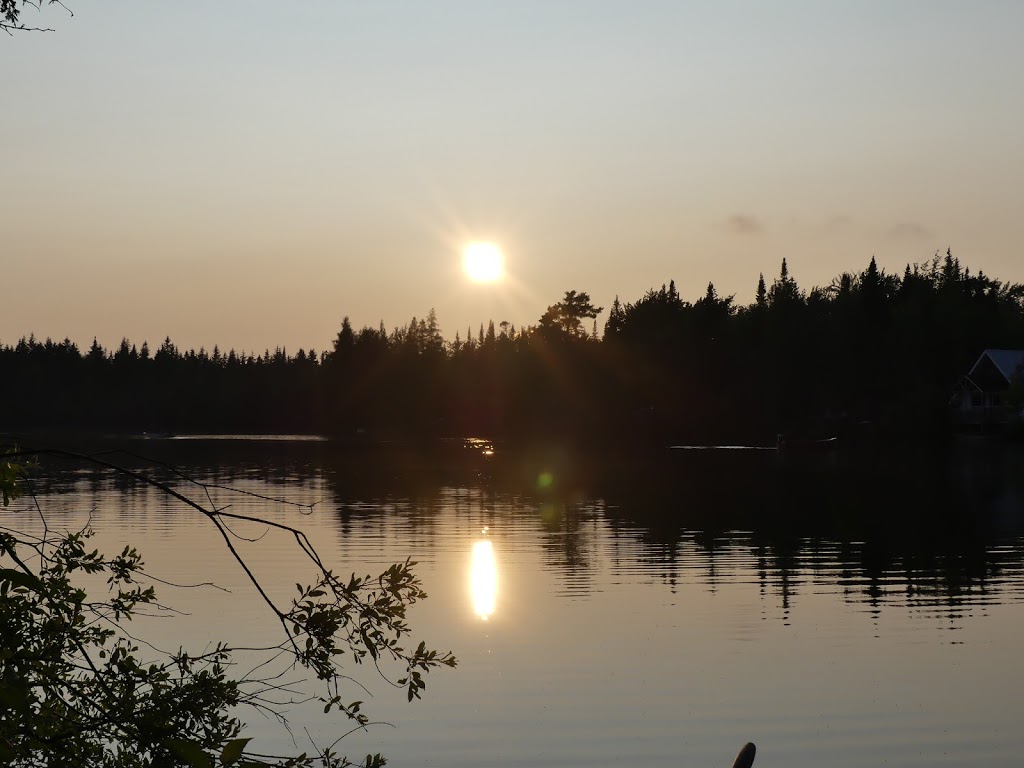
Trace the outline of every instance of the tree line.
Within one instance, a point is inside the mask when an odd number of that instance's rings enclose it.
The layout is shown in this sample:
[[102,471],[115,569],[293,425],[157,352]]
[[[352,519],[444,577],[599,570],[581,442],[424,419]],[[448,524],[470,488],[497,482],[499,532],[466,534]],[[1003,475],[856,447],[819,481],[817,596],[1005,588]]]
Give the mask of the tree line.
[[878,431],[917,434],[945,429],[951,388],[984,348],[1024,348],[1024,286],[973,273],[948,251],[893,275],[878,267],[874,258],[860,272],[844,272],[825,286],[802,289],[784,261],[771,283],[760,275],[754,302],[743,307],[710,284],[695,302],[684,299],[673,280],[629,303],[614,298],[599,333],[598,317],[605,313],[585,292],[569,290],[531,326],[491,322],[446,341],[434,312],[387,332],[383,324],[355,329],[345,317],[330,350],[266,351],[261,354],[179,349],[168,337],[155,351],[123,339],[117,349],[104,349],[96,340],[84,353],[74,342],[26,338],[0,347],[0,395],[12,406],[8,429],[78,429],[114,432],[266,432],[319,433],[356,439],[482,435],[516,441],[557,437],[638,441],[767,439],[779,432],[824,435]]

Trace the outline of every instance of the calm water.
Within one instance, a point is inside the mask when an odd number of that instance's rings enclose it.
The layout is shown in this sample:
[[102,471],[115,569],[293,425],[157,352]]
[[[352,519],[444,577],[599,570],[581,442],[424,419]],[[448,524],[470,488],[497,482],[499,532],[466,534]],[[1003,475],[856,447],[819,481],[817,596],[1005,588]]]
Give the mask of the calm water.
[[[354,671],[373,696],[353,686],[349,699],[363,699],[372,718],[393,723],[350,736],[341,744],[350,755],[381,751],[396,765],[586,765],[727,766],[745,740],[758,743],[757,766],[967,765],[1020,766],[1024,745],[1019,713],[1024,606],[1024,452],[985,444],[812,454],[728,451],[583,456],[555,449],[511,453],[458,444],[347,448],[305,441],[140,441],[128,447],[182,467],[195,478],[316,506],[310,511],[214,489],[215,503],[300,525],[339,572],[369,573],[412,555],[430,598],[410,613],[415,636],[459,656],[460,667],[431,674],[424,701],[409,704],[365,666]],[[36,486],[52,526],[76,528],[91,515],[100,545],[109,549],[129,541],[142,550],[151,573],[178,583],[214,582],[228,590],[159,588],[162,599],[190,615],[144,622],[140,629],[163,648],[201,647],[220,639],[246,644],[273,636],[273,625],[206,520],[181,504],[106,471],[44,461]],[[311,577],[290,540],[250,526],[239,545],[277,597]],[[300,750],[307,746],[301,725],[320,739],[349,728],[309,707],[292,707]],[[289,749],[288,734],[258,715],[246,713],[258,749]]]

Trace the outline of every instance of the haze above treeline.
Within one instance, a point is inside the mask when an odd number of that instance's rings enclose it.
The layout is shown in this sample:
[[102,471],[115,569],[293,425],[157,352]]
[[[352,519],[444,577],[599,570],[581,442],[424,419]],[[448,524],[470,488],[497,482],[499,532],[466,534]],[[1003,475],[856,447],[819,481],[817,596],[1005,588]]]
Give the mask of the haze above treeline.
[[[11,347],[23,340],[52,341],[76,347],[84,354],[98,345],[105,354],[113,355],[127,343],[129,353],[133,346],[138,354],[144,354],[144,347],[152,355],[169,341],[182,356],[213,357],[216,351],[226,358],[233,351],[236,357],[254,360],[283,355],[290,358],[312,354],[320,360],[329,353],[333,344],[325,348],[315,343],[292,346],[278,343],[260,348],[223,344],[216,340],[212,346],[181,346],[173,333],[154,338],[139,338],[130,333],[122,334],[120,338],[111,338],[71,328],[67,333],[59,335],[41,335],[34,331],[14,337],[0,333],[0,346]],[[410,314],[413,323],[430,322],[449,350],[457,343],[478,341],[490,324],[494,324],[499,334],[503,325],[517,333],[535,330],[541,324],[540,317],[525,322],[512,320],[508,316],[482,315],[474,323],[463,328],[452,328],[428,301]],[[829,297],[841,288],[844,278],[856,280],[860,272],[854,270],[843,272],[824,285],[816,285],[808,289],[801,288],[787,260],[783,259],[786,264],[787,275],[804,300],[814,301],[819,298]],[[876,267],[887,279],[901,278],[906,272],[928,274],[947,256],[960,262],[950,249],[924,262],[908,262],[900,274]],[[755,299],[747,305],[737,301],[737,294],[723,295],[729,301],[732,312],[742,313],[758,306],[762,283],[769,286],[773,278],[761,273],[758,279],[749,281],[754,290],[745,293]],[[683,304],[694,305],[707,294],[704,284],[694,292],[678,286],[688,284],[673,277],[659,287],[676,286],[676,296]],[[394,325],[381,320],[362,326],[385,334],[390,338],[397,338],[408,330],[410,321]],[[630,301],[625,295],[616,292],[613,302],[601,307],[597,327],[598,336],[603,336],[609,310],[615,300],[624,306]],[[983,271],[977,270],[974,276],[1012,294],[1019,284],[987,276]],[[593,292],[588,290],[587,281],[584,277],[572,290],[592,296]],[[338,321],[352,315],[342,306]],[[550,300],[557,301],[563,297],[558,293],[551,293]],[[961,266],[967,278],[972,277],[970,268]],[[311,334],[321,338],[328,336],[322,330]],[[645,296],[659,289],[656,284],[646,291]],[[712,281],[716,296],[722,293]],[[594,328],[592,323],[586,330],[592,334]],[[494,289],[483,285],[483,291]]]
[[521,329],[493,319],[445,340],[433,311],[389,331],[381,326],[356,329],[344,320],[330,349],[241,353],[230,350],[179,350],[169,338],[154,346],[125,340],[114,350],[95,343],[83,354],[74,343],[29,338],[5,343],[0,351],[1,395],[20,405],[8,429],[74,428],[109,431],[306,432],[344,436],[401,437],[486,435],[501,438],[620,436],[647,440],[759,438],[781,431],[828,434],[866,429],[929,434],[944,428],[951,388],[984,348],[1024,348],[1024,285],[1004,282],[972,270],[949,252],[895,274],[879,269],[873,258],[862,270],[840,274],[826,286],[802,290],[783,259],[778,275],[759,279],[755,302],[741,307],[710,284],[696,301],[683,300],[672,280],[637,297],[597,308],[583,289],[568,289],[535,323]]
[[[1023,3],[867,2],[572,2],[290,3],[149,3],[114,1],[25,8],[26,19],[56,32],[2,37],[2,94],[0,204],[5,293],[0,306],[0,339],[10,342],[30,333],[116,349],[122,336],[158,345],[167,334],[183,349],[327,348],[345,313],[357,327],[384,319],[388,331],[435,306],[446,339],[488,320],[532,324],[566,289],[584,290],[607,311],[616,292],[627,302],[673,277],[684,300],[697,301],[710,281],[740,304],[752,302],[759,271],[772,280],[783,257],[805,288],[876,257],[879,267],[896,272],[951,245],[987,273],[1022,282],[1024,88]],[[507,256],[508,281],[490,288],[466,281],[458,259],[467,242],[496,242]]]

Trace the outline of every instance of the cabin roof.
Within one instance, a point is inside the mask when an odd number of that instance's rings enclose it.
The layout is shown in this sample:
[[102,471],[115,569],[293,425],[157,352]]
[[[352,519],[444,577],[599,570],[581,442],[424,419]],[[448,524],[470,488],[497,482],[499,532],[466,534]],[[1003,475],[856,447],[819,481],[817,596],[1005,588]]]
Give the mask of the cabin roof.
[[968,377],[972,377],[987,358],[995,366],[1009,384],[1017,371],[1024,368],[1024,350],[986,349],[981,354],[968,374]]

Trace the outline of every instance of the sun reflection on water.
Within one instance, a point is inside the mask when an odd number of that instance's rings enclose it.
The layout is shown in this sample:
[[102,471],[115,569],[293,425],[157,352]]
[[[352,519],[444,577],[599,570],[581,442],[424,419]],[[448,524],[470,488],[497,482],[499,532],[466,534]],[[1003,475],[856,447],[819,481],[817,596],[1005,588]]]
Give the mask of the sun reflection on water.
[[497,581],[497,565],[493,547],[490,540],[483,539],[475,542],[472,549],[470,572],[470,588],[474,611],[481,619],[486,620],[495,612],[496,600],[498,586]]

